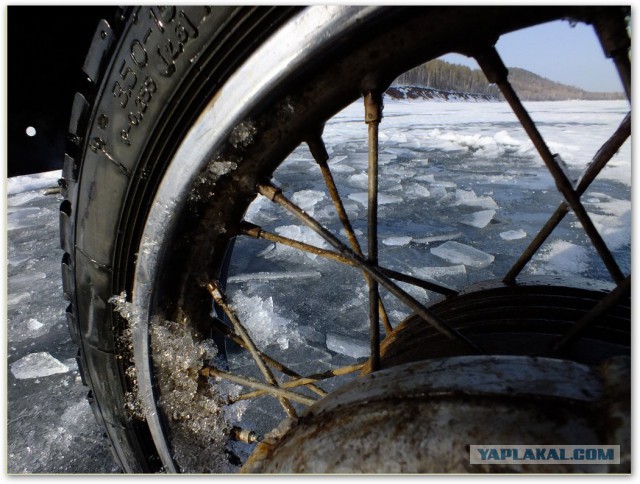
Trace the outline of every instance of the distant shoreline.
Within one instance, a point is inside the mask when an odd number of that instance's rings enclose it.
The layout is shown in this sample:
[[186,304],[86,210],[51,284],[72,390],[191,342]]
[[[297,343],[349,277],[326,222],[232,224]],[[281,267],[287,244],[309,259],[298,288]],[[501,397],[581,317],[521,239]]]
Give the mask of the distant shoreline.
[[[441,102],[506,102],[502,99],[488,94],[476,93],[468,93],[449,90],[445,90],[428,87],[409,85],[393,85],[387,89],[385,93],[388,97],[394,100],[419,100]],[[522,99],[526,102],[551,102],[574,101],[621,101],[625,100],[624,94],[620,93],[620,98],[616,98],[606,97],[590,99],[578,98],[554,99]],[[608,95],[614,95],[619,93],[602,93]]]

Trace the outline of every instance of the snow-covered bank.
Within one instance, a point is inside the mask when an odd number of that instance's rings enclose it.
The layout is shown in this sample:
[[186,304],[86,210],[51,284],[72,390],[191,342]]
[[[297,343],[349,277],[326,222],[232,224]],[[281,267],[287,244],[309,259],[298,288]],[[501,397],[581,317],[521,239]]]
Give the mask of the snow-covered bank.
[[500,100],[490,95],[450,91],[420,86],[414,86],[399,85],[395,86],[391,86],[385,93],[388,98],[395,100],[422,100],[437,101],[460,102],[496,102]]

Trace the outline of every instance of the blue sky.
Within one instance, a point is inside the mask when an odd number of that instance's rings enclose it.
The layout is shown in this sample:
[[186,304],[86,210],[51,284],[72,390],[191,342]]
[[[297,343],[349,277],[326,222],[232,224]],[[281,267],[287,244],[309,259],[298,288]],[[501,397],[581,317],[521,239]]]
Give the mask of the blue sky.
[[[622,92],[622,86],[612,61],[606,58],[592,27],[584,24],[579,24],[572,28],[567,21],[556,21],[502,36],[496,46],[507,67],[520,67],[552,80],[566,84],[576,86],[589,91]],[[453,54],[444,57],[445,60],[478,68],[475,60]]]

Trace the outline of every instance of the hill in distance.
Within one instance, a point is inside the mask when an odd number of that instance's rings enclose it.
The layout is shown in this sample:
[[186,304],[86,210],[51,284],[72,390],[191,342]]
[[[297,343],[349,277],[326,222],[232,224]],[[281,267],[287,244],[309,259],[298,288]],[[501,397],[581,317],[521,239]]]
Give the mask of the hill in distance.
[[[397,78],[387,93],[392,98],[426,99],[493,100],[503,100],[502,96],[498,88],[493,84],[489,84],[481,70],[436,59],[408,71]],[[615,93],[590,92],[576,87],[563,84],[553,81],[521,68],[509,68],[509,80],[517,93],[523,101],[598,100],[614,100],[625,99],[623,92]]]

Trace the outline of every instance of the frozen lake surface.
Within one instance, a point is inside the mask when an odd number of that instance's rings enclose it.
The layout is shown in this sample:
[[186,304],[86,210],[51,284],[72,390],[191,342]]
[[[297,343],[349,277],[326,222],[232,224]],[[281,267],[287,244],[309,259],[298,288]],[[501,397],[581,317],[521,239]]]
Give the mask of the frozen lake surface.
[[[506,103],[456,103],[388,101],[381,126],[379,236],[381,265],[457,289],[484,279],[501,278],[561,201],[553,182]],[[8,346],[8,473],[105,473],[118,472],[89,407],[74,359],[76,351],[68,336],[61,288],[58,225],[59,195],[42,195],[43,188],[55,185],[59,172],[9,179],[7,211],[8,249]],[[300,372],[309,373],[365,360],[367,352],[367,290],[360,272],[278,244],[242,239],[237,242],[228,287],[229,295],[259,346]],[[577,102],[527,103],[534,120],[554,153],[560,153],[572,177],[576,178],[628,112],[627,102]],[[367,138],[362,105],[351,105],[326,125],[324,138],[330,155],[329,163],[362,247],[366,247]],[[624,272],[630,272],[631,206],[631,149],[628,141],[581,199]],[[525,270],[523,275],[558,275],[609,280],[608,274],[588,243],[574,216],[568,216]],[[275,183],[283,188],[286,195],[337,234],[341,229],[318,170],[305,145],[298,148],[275,174]],[[271,232],[326,248],[322,240],[260,196],[251,207],[247,219]],[[245,423],[265,429],[278,408],[276,403],[246,410]],[[406,307],[384,294],[385,303],[394,326],[410,314]],[[418,287],[403,286],[420,302],[434,301],[435,295]],[[241,354],[234,363],[240,368],[249,364]]]

